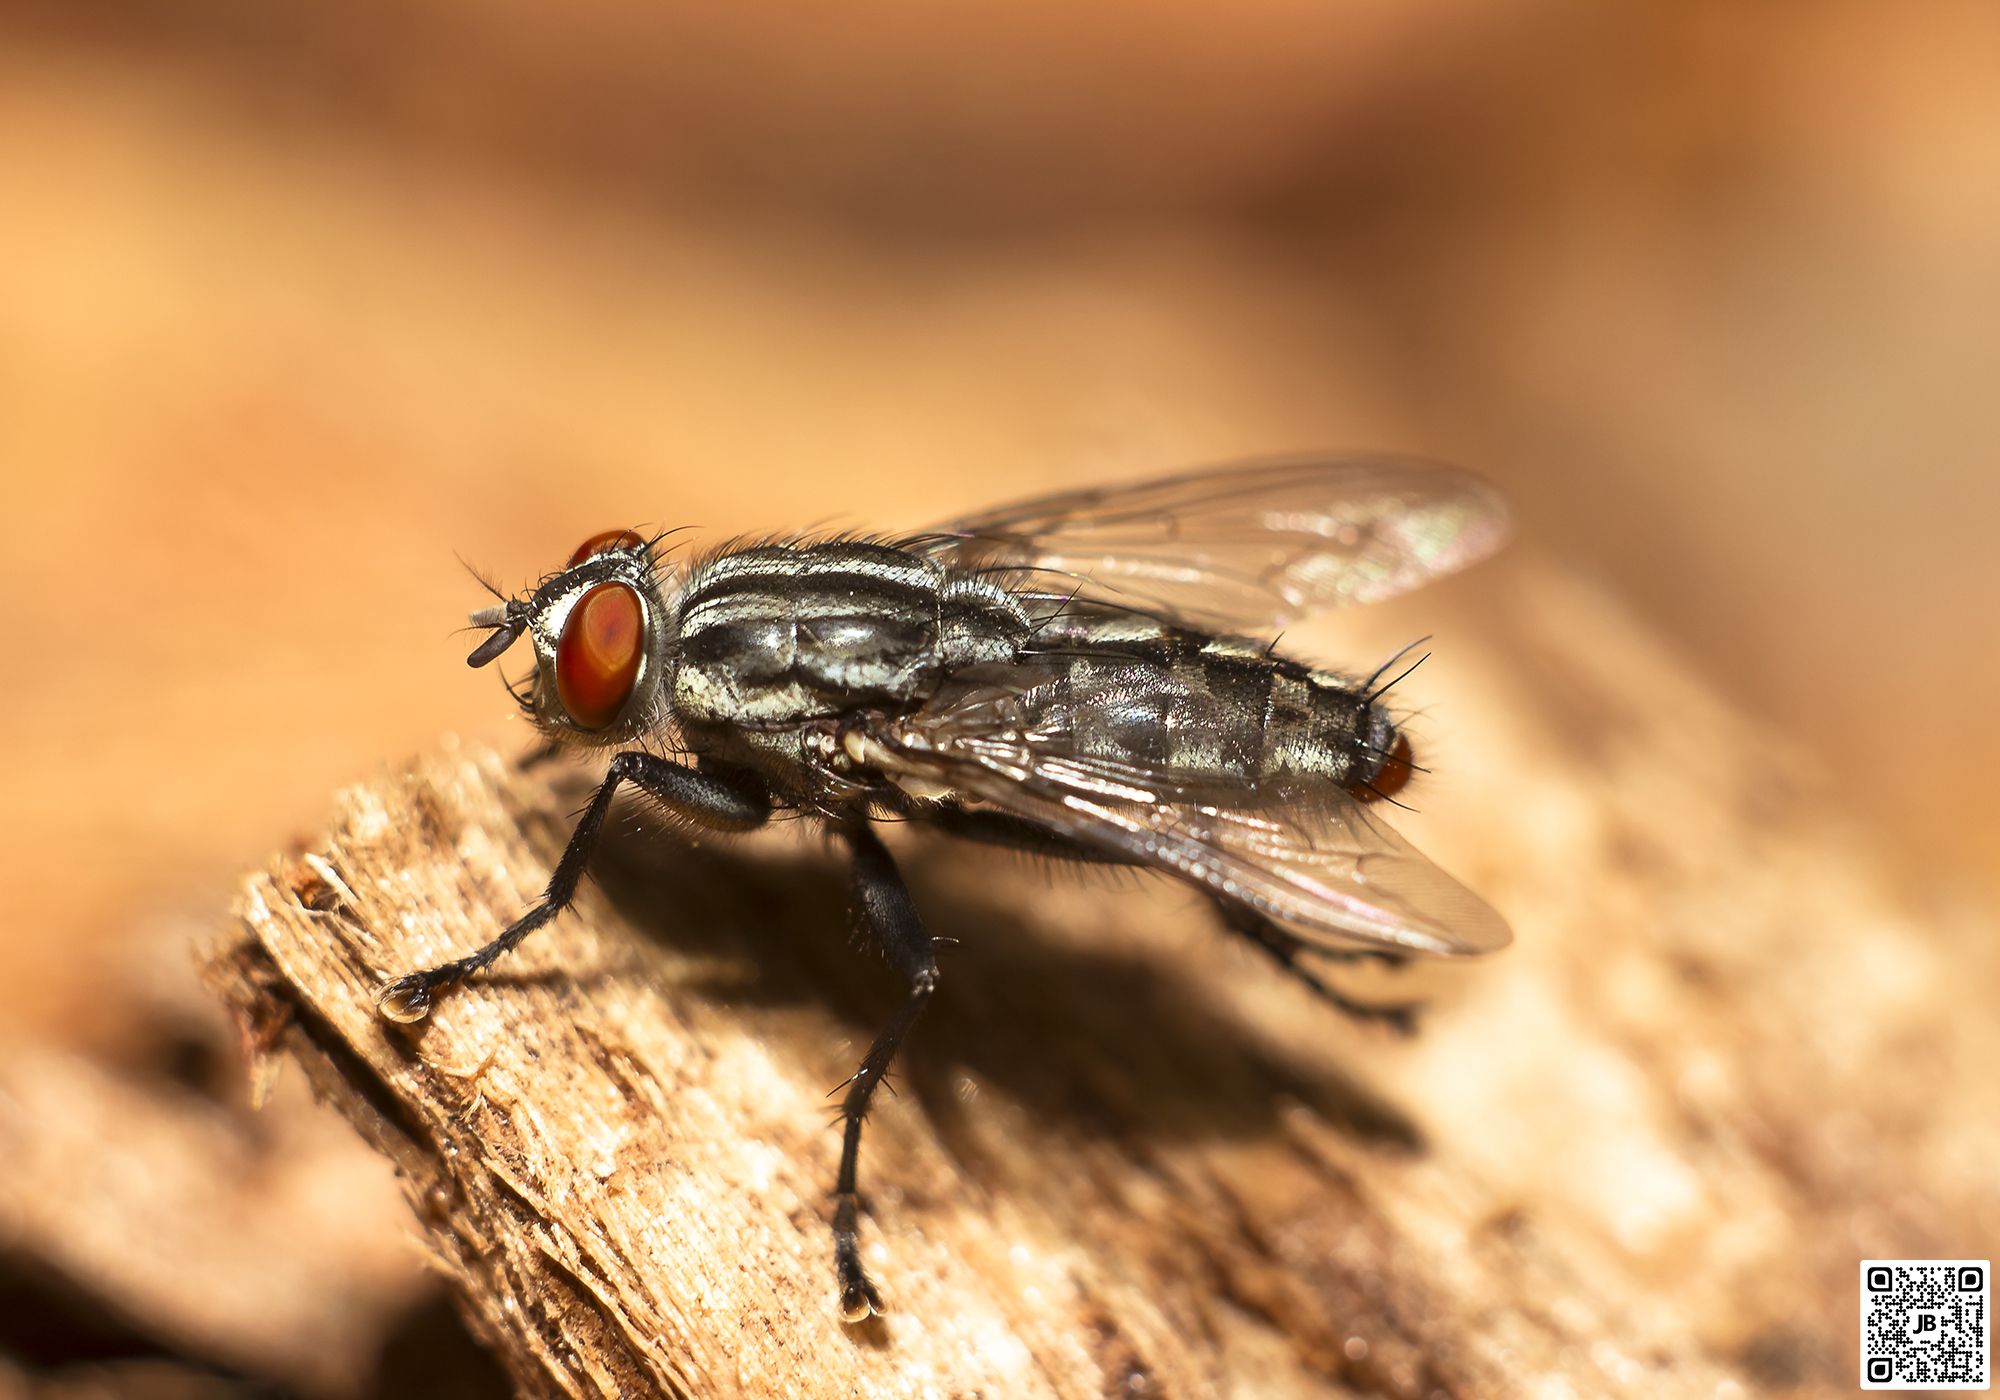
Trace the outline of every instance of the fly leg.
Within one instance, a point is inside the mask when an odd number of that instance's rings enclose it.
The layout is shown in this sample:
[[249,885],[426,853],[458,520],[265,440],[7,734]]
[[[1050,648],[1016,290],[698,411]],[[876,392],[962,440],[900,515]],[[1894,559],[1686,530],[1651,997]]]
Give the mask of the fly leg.
[[467,956],[397,978],[377,993],[381,1013],[398,1022],[416,1022],[429,1015],[437,992],[483,970],[565,909],[574,899],[619,784],[633,782],[675,815],[718,831],[745,831],[764,823],[770,812],[770,796],[753,777],[732,771],[698,770],[640,750],[619,752],[576,826],[539,902],[492,941]]
[[845,1321],[857,1324],[884,1307],[860,1260],[858,1234],[857,1162],[863,1120],[901,1042],[921,1016],[940,978],[932,941],[887,848],[865,823],[858,822],[839,828],[852,853],[855,896],[865,922],[892,964],[907,980],[908,992],[895,1016],[875,1040],[847,1084],[840,1111],[843,1128],[843,1142],[835,1194],[834,1241],[841,1314]]
[[[1324,950],[1297,937],[1260,912],[1233,901],[1218,898],[1214,901],[1225,926],[1269,955],[1273,961],[1338,1010],[1356,1020],[1381,1022],[1403,1035],[1414,1034],[1419,1003],[1369,1003],[1349,997],[1315,975],[1298,961],[1302,952],[1344,960],[1384,956],[1369,952],[1350,953]],[[1384,959],[1398,965],[1404,960],[1391,953]]]

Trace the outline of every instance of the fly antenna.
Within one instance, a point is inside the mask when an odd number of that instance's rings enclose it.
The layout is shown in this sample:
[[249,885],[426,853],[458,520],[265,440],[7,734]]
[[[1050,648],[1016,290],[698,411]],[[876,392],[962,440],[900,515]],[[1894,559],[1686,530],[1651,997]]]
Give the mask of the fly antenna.
[[492,632],[467,658],[468,665],[474,668],[483,667],[500,657],[525,631],[529,620],[529,607],[519,600],[509,599],[503,605],[479,610],[470,616],[472,626],[491,628]]
[[454,556],[465,570],[488,592],[503,603],[509,601],[509,595],[504,592],[483,573],[455,550]]

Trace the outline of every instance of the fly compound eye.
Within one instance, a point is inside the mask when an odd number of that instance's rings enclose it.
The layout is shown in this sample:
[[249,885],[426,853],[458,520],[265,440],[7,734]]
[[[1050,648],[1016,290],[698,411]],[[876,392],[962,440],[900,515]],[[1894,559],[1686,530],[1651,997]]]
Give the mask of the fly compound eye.
[[601,730],[615,722],[633,691],[642,655],[643,613],[636,591],[621,583],[603,583],[587,591],[569,611],[556,647],[555,678],[559,700],[571,720],[582,730]]
[[566,568],[573,568],[590,558],[609,551],[642,547],[645,542],[641,536],[629,529],[617,529],[600,532],[590,537],[580,544],[569,559]]
[[1365,802],[1380,799],[1393,799],[1407,784],[1413,772],[1412,750],[1407,736],[1399,731],[1378,772],[1368,783],[1357,785],[1351,790],[1356,797]]

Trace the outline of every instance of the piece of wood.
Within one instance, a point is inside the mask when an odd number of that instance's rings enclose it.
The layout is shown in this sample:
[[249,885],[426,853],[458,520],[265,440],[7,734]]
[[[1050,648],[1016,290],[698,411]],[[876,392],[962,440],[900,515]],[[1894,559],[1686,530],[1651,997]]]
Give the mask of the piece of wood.
[[[131,1077],[45,1045],[15,1044],[0,1064],[0,1353],[57,1372],[80,1356],[180,1367],[219,1386],[226,1376],[304,1396],[347,1397],[381,1393],[372,1375],[386,1338],[433,1290],[399,1246],[401,1206],[381,1166],[301,1096],[288,1095],[260,1120],[166,1079]],[[206,1390],[138,1388],[128,1394],[210,1393]],[[0,1374],[0,1395],[25,1394]]]
[[1364,657],[1433,629],[1441,652],[1405,692],[1434,706],[1414,727],[1435,776],[1410,791],[1428,812],[1397,824],[1512,917],[1520,942],[1503,956],[1418,979],[1437,999],[1422,1035],[1407,1043],[1349,1024],[1218,931],[1200,902],[1167,883],[1042,874],[994,854],[895,838],[933,931],[963,941],[863,1143],[864,1250],[893,1311],[858,1329],[836,1319],[827,1223],[837,1143],[830,1098],[900,994],[880,960],[854,953],[842,875],[800,827],[697,852],[647,829],[615,842],[577,908],[413,1029],[383,1022],[371,998],[385,978],[479,945],[534,898],[564,840],[576,796],[489,753],[455,745],[341,797],[327,836],[252,880],[210,972],[253,1038],[281,1052],[397,1166],[438,1268],[454,1283],[470,1322],[529,1395],[1701,1395],[1852,1390],[1860,1257],[1976,1254],[1996,1236],[1996,1025],[1964,993],[1994,987],[1996,950],[1972,919],[1923,909],[1773,737],[1741,718],[1591,589],[1521,557],[1351,623],[1340,648],[1289,638],[1310,655]]

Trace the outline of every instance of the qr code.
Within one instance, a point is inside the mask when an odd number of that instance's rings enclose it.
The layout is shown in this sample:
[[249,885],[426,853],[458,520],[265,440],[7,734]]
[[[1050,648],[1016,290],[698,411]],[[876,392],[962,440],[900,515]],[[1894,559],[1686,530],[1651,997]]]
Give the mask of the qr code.
[[1861,1388],[1865,1390],[1986,1389],[1990,1387],[1990,1260],[1863,1260],[1860,1267],[1861,1338]]

